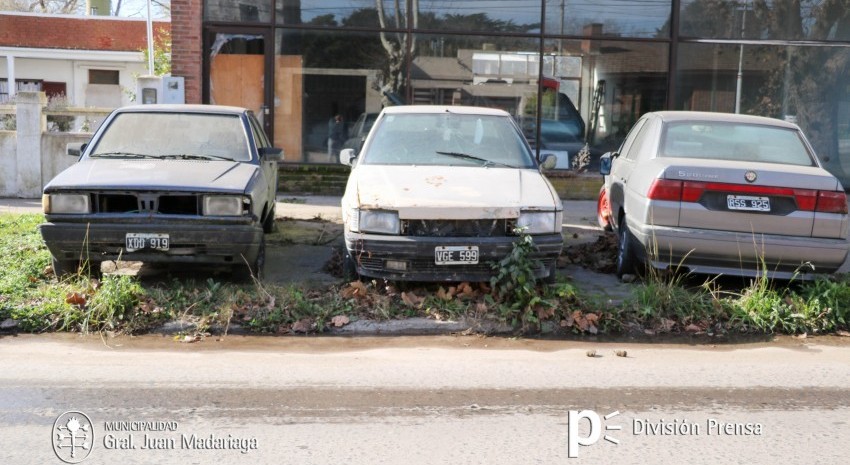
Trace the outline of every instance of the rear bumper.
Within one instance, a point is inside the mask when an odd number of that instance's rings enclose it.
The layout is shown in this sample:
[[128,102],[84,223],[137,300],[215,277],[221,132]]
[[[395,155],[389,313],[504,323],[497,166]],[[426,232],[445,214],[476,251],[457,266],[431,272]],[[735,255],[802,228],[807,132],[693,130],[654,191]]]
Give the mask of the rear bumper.
[[[346,232],[345,239],[347,249],[355,261],[358,273],[363,276],[393,280],[445,282],[468,281],[488,281],[496,272],[492,267],[509,254],[517,237],[427,237],[387,236]],[[532,257],[540,261],[540,265],[534,273],[539,278],[546,278],[553,267],[563,247],[563,238],[559,233],[549,235],[532,236],[537,250]],[[479,263],[474,265],[436,265],[435,260],[435,249],[439,246],[479,246]],[[407,270],[400,271],[387,268],[387,260],[406,262]]]
[[[187,224],[165,223],[129,224],[121,223],[78,223],[48,222],[39,226],[41,234],[52,255],[58,260],[72,260],[85,257],[94,262],[120,259],[129,261],[228,264],[243,264],[243,256],[250,264],[256,259],[263,236],[262,228],[258,225],[244,224]],[[125,252],[125,237],[127,233],[152,233],[169,234],[169,251],[140,250],[133,252]]]
[[[658,251],[647,254],[648,262],[658,269],[684,267],[696,273],[757,276],[765,266],[770,276],[780,278],[793,278],[798,273],[812,272],[817,273],[832,273],[839,269],[846,259],[850,245],[849,240],[730,232],[722,231],[656,226],[647,226],[639,230],[631,230],[646,251]],[[814,266],[813,270],[805,264],[809,263]]]

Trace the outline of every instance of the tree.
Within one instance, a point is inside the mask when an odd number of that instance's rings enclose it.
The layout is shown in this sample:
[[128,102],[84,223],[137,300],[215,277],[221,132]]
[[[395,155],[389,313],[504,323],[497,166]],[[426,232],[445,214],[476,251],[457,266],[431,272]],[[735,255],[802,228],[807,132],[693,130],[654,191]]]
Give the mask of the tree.
[[[387,91],[398,94],[402,88],[402,79],[404,67],[409,57],[415,56],[416,48],[415,34],[408,35],[404,32],[395,32],[391,38],[387,30],[389,23],[385,10],[383,0],[375,0],[379,23],[381,28],[380,35],[381,43],[388,57],[387,68],[382,88],[383,102],[385,106],[390,104],[389,100],[386,95]],[[391,27],[398,29],[406,29],[406,18],[402,12],[400,1],[394,0],[394,13]],[[414,29],[418,27],[419,11],[419,0],[412,0],[411,5],[412,25]]]

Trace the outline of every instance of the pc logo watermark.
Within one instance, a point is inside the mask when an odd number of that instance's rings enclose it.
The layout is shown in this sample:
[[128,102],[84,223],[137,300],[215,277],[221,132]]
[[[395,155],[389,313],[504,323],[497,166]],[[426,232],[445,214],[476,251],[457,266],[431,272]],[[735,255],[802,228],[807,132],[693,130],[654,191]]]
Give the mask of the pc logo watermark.
[[[578,458],[579,446],[589,446],[596,443],[599,439],[602,432],[602,418],[606,421],[620,414],[618,410],[601,418],[596,412],[589,410],[576,411],[570,410],[568,416],[568,458]],[[589,431],[587,436],[580,437],[579,426],[581,419],[587,419],[589,422]],[[622,426],[618,425],[605,425],[604,429],[607,431],[617,431],[622,430]],[[603,438],[608,441],[614,444],[620,444],[618,440],[606,434]]]

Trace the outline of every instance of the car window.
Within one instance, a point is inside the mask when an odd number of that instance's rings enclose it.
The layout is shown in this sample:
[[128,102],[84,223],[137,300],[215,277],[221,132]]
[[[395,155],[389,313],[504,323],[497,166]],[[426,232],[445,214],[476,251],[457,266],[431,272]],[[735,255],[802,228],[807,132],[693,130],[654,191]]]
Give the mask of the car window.
[[645,118],[641,118],[630,131],[620,147],[619,152],[621,155],[625,155],[629,158],[633,158],[627,154],[628,153],[637,135],[646,123],[647,119]]
[[662,137],[661,156],[670,157],[738,160],[742,161],[776,163],[804,166],[815,166],[814,160],[797,130],[788,128],[754,124],[719,122],[692,121],[667,124]]
[[253,115],[249,115],[249,119],[251,127],[254,137],[255,143],[258,149],[271,146],[266,136],[264,131],[260,127],[259,123]]
[[535,167],[532,156],[521,135],[509,116],[447,113],[389,114],[380,119],[368,146],[364,148],[361,164],[415,165],[483,166],[491,161],[490,165],[528,168]]
[[89,156],[96,157],[130,157],[134,156],[159,157],[195,156],[246,161],[250,159],[250,154],[247,136],[239,115],[160,112],[124,112],[118,114],[112,119]]
[[651,128],[653,126],[653,122],[647,119],[646,119],[644,124],[638,129],[637,134],[633,140],[626,156],[627,159],[635,160],[639,158],[640,154],[645,152],[641,150],[646,142],[649,134],[652,133]]

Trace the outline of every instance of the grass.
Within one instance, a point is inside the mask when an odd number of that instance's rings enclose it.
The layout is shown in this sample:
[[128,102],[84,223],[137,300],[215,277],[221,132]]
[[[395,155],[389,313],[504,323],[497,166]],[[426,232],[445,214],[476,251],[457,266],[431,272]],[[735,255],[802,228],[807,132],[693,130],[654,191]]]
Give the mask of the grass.
[[535,265],[529,256],[534,244],[527,236],[520,236],[513,253],[498,265],[491,283],[458,283],[451,285],[390,284],[378,281],[342,283],[322,289],[307,289],[293,285],[274,285],[266,283],[238,284],[214,280],[177,279],[156,283],[145,282],[131,276],[108,274],[100,281],[81,274],[58,281],[49,270],[50,258],[37,230],[42,215],[1,214],[0,219],[0,320],[15,318],[21,331],[34,332],[52,331],[142,333],[174,319],[190,323],[194,335],[227,331],[234,323],[254,332],[272,334],[322,332],[330,327],[359,319],[389,320],[419,317],[446,320],[469,318],[505,325],[522,334],[546,332],[585,334],[706,332],[807,333],[817,334],[848,330],[850,319],[850,278],[843,276],[826,277],[784,288],[765,278],[756,279],[733,294],[720,292],[713,280],[695,286],[681,274],[648,273],[640,283],[634,284],[632,298],[615,306],[582,294],[572,282],[563,278],[551,286],[538,283],[531,272]]

